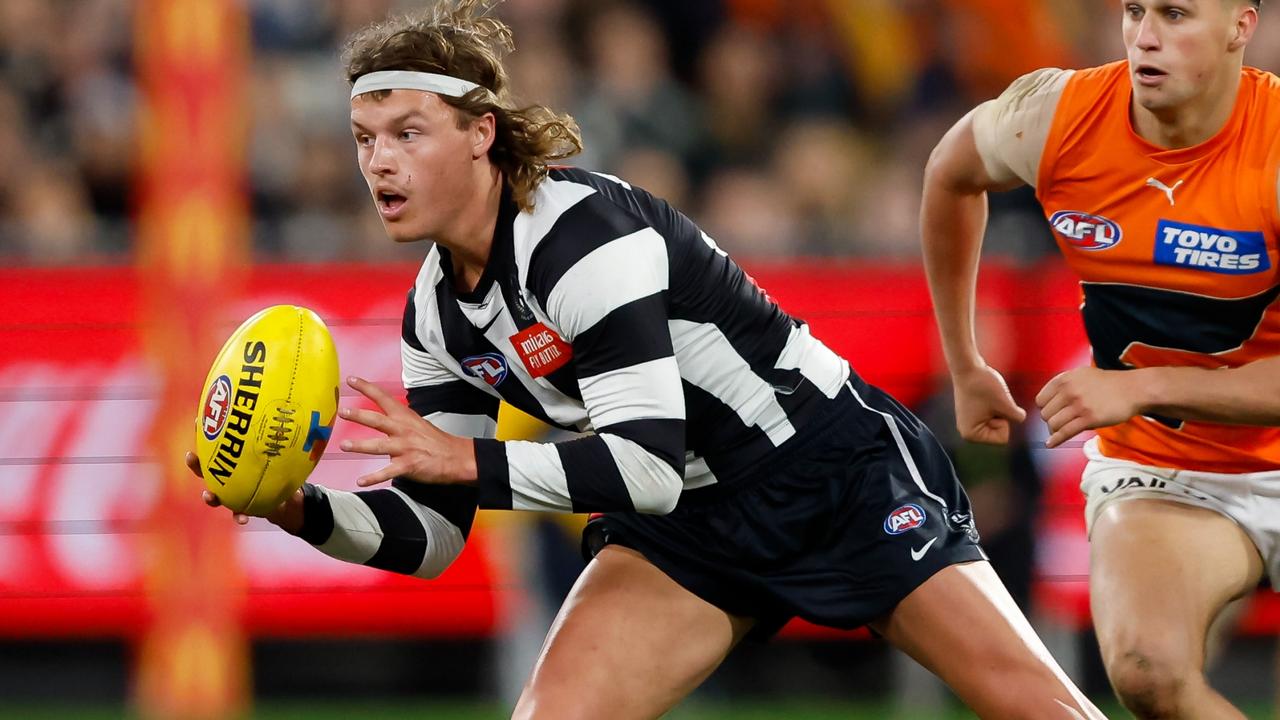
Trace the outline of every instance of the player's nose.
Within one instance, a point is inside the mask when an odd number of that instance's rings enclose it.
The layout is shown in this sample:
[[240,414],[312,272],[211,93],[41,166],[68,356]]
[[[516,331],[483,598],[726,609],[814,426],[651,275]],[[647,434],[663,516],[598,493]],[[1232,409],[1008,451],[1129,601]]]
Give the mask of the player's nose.
[[390,144],[385,138],[377,138],[374,142],[374,147],[369,159],[369,168],[371,173],[379,176],[393,174],[397,167],[394,154],[390,148]]
[[1152,19],[1152,15],[1148,12],[1139,23],[1135,40],[1135,44],[1137,48],[1145,51],[1151,51],[1158,50],[1160,46],[1160,41],[1155,23]]

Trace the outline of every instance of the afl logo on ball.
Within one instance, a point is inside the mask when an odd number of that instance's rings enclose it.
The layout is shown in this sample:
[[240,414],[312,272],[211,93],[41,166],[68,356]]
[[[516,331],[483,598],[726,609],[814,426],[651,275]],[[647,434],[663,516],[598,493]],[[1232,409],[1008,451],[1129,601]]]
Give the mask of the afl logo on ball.
[[480,355],[472,356],[462,359],[461,364],[465,371],[474,376],[483,380],[492,387],[500,384],[508,374],[508,370],[505,357],[495,353],[487,353]]
[[891,535],[897,535],[923,525],[926,520],[926,514],[923,508],[917,504],[911,503],[899,507],[886,517],[883,527],[885,532]]
[[221,375],[214,380],[209,389],[203,406],[202,431],[207,439],[214,440],[222,431],[225,427],[231,404],[231,384],[227,375]]

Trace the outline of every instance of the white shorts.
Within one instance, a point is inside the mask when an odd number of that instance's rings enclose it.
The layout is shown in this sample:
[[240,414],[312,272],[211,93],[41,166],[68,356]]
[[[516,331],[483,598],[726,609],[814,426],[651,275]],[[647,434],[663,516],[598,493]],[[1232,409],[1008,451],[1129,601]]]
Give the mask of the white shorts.
[[1082,476],[1081,489],[1086,498],[1086,525],[1089,533],[1096,518],[1109,503],[1134,498],[1151,498],[1178,502],[1215,511],[1229,518],[1242,528],[1251,539],[1262,557],[1268,577],[1280,580],[1280,471],[1234,474],[1214,473],[1154,467],[1104,456],[1097,450],[1098,439],[1092,438],[1083,447],[1088,461]]

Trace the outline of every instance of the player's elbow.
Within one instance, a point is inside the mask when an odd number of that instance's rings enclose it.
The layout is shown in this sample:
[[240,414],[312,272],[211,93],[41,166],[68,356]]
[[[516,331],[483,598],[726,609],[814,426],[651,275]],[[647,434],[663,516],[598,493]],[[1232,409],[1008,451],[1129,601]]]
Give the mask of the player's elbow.
[[633,502],[636,511],[644,514],[665,515],[671,513],[677,507],[683,488],[683,484],[680,477],[671,472],[669,477],[659,478],[650,489],[639,497],[634,497]]
[[673,511],[677,505],[683,490],[683,463],[677,466],[646,453],[647,458],[647,471],[643,473],[644,480],[632,475],[631,486],[632,504],[637,512],[648,514],[665,515]]
[[444,559],[425,562],[411,576],[428,580],[432,580],[437,578],[441,575],[451,566],[457,555]]
[[926,190],[942,190],[957,194],[970,195],[979,194],[987,190],[986,173],[977,150],[971,114],[958,121],[937,144],[931,152],[925,167],[924,182]]
[[436,522],[429,525],[430,531],[426,539],[422,562],[415,571],[409,574],[424,579],[435,579],[448,569],[461,553],[466,541],[465,537],[461,530],[450,523]]

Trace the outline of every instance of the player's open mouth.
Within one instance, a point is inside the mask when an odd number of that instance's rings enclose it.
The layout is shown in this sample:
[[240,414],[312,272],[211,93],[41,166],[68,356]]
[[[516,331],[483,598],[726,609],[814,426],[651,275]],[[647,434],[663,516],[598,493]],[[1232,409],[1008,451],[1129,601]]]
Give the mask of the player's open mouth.
[[1135,70],[1135,75],[1141,84],[1150,86],[1158,84],[1169,74],[1155,66],[1143,64],[1138,66]]
[[381,214],[386,218],[391,219],[399,215],[408,200],[405,196],[392,192],[379,191],[377,194],[377,203]]

